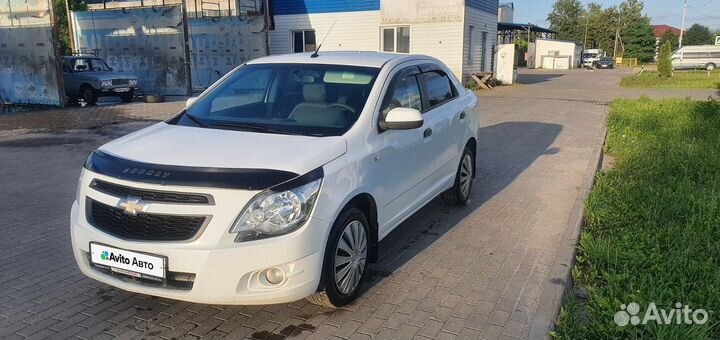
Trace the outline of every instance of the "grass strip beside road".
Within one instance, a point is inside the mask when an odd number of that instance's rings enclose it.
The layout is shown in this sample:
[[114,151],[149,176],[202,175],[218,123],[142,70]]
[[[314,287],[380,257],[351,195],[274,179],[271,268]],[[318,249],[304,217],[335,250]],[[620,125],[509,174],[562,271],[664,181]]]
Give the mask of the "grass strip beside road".
[[[555,337],[566,339],[646,338],[651,339],[707,339],[720,337],[720,101],[694,101],[687,99],[668,99],[655,101],[643,98],[637,100],[618,100],[612,103],[609,116],[606,153],[615,159],[614,168],[601,171],[586,203],[586,223],[577,248],[577,263],[572,273],[576,293],[569,296],[560,313]],[[632,301],[641,305],[638,316],[642,319],[651,302],[669,312],[678,302],[692,309],[705,309],[709,315],[707,323],[700,325],[677,324],[663,325],[653,322],[647,324],[619,326],[614,322],[614,315]]]
[[645,72],[639,75],[626,76],[621,78],[620,86],[630,88],[650,88],[683,89],[720,89],[720,71],[713,71],[709,73],[705,71],[688,71],[684,72],[675,72],[672,78],[661,78],[657,72]]

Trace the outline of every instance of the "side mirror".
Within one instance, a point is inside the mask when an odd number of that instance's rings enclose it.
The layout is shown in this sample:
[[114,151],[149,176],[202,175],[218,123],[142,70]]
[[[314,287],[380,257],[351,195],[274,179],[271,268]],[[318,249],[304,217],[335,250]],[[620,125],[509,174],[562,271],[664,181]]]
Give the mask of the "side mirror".
[[191,97],[186,100],[186,107],[188,107],[192,105],[198,98],[199,97]]
[[391,110],[386,116],[384,122],[382,122],[381,127],[386,130],[403,130],[416,129],[422,127],[424,122],[421,112],[419,110],[410,108],[399,107]]

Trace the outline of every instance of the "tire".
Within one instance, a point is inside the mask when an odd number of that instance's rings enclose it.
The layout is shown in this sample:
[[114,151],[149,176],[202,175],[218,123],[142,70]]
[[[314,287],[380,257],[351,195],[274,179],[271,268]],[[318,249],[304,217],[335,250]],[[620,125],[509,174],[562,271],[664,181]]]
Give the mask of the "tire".
[[132,101],[134,97],[134,90],[131,89],[130,91],[125,93],[121,93],[119,96],[123,102],[127,103]]
[[82,99],[86,102],[87,105],[92,105],[96,104],[97,100],[97,96],[96,92],[91,86],[87,85],[80,88],[80,95]]
[[706,66],[706,70],[708,71],[712,71],[716,69],[716,65],[712,63],[708,63]]
[[441,194],[441,198],[444,203],[451,205],[466,205],[471,197],[473,184],[475,157],[472,149],[468,146],[466,146],[461,157],[453,187]]
[[[306,299],[314,304],[334,308],[344,306],[357,298],[367,274],[367,260],[369,241],[369,224],[364,213],[354,206],[348,206],[340,214],[333,225],[326,246],[319,291]],[[348,261],[336,266],[337,260]],[[353,235],[360,237],[354,242]]]

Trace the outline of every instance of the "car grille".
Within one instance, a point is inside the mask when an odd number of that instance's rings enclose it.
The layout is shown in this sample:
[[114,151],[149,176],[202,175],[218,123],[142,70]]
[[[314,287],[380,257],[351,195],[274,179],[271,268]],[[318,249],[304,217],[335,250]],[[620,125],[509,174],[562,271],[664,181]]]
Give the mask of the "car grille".
[[112,85],[128,85],[129,83],[129,79],[113,79],[112,81]]
[[93,226],[107,233],[124,239],[133,240],[164,241],[180,241],[192,239],[205,224],[206,216],[186,216],[139,213],[135,215],[126,214],[122,209],[104,204],[88,198],[87,200],[88,220]]
[[130,196],[139,198],[144,201],[158,202],[175,203],[206,204],[212,204],[213,201],[211,195],[197,194],[191,194],[149,190],[132,188],[106,182],[100,180],[96,180],[91,184],[91,188],[104,193],[121,198]]

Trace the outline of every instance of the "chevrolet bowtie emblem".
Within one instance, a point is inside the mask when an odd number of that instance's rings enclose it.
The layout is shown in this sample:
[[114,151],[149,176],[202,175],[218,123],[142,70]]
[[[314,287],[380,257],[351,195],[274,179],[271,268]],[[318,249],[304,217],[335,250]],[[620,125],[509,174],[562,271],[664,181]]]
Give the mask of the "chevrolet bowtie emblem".
[[144,212],[148,205],[142,204],[140,197],[128,196],[127,198],[121,199],[117,206],[122,209],[125,214],[136,216],[138,212]]

